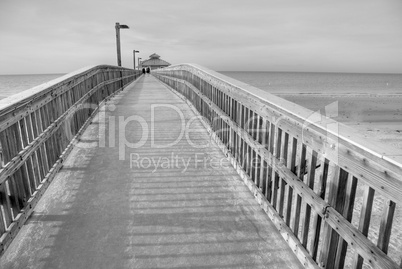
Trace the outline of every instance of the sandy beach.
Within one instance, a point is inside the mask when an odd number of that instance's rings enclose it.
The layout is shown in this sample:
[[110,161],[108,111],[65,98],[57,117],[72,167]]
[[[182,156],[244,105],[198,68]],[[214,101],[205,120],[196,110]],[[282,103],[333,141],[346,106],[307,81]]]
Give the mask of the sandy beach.
[[324,111],[325,106],[338,101],[338,116],[334,119],[355,129],[361,134],[368,138],[372,138],[402,150],[402,95],[332,95],[310,94],[289,94],[283,95],[277,94],[283,98],[315,111],[321,110]]
[[[334,119],[354,129],[367,138],[377,140],[394,148],[398,148],[402,153],[402,95],[359,95],[355,94],[345,95],[309,94],[288,94],[284,95],[276,94],[283,98],[315,111],[321,110],[322,115],[326,105],[334,102],[338,102],[338,115]],[[397,205],[394,217],[394,223],[391,234],[391,238],[388,255],[397,263],[401,261],[400,249],[402,245],[402,208]],[[375,245],[377,243],[378,233],[378,229],[381,220],[385,198],[380,195],[376,194],[373,207],[370,229],[368,237]],[[366,187],[363,183],[359,183],[357,191],[352,221],[353,225],[357,228],[363,201],[363,192]],[[352,248],[347,254],[345,268],[351,268],[354,252]],[[370,268],[366,263],[364,268]]]

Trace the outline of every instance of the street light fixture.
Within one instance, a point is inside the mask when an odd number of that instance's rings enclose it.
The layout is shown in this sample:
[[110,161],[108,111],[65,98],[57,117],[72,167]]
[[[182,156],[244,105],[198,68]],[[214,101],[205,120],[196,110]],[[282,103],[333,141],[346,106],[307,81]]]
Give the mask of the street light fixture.
[[142,59],[140,56],[138,59],[138,70],[140,66],[140,59]]
[[126,25],[120,25],[117,21],[115,26],[116,30],[116,36],[117,54],[117,62],[118,66],[121,66],[121,56],[120,39],[120,29],[128,29],[130,28]]
[[139,51],[133,50],[133,56],[134,70],[136,69],[135,57],[135,53],[139,53]]

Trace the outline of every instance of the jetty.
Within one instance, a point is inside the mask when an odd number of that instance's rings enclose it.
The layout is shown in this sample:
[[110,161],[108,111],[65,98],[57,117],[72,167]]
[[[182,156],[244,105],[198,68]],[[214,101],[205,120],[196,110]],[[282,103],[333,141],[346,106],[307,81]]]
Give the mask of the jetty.
[[[336,107],[330,104],[321,111],[315,112],[196,64],[179,64],[155,70],[145,75],[136,70],[106,65],[88,67],[0,101],[0,140],[3,162],[0,173],[0,268],[382,268],[401,268],[401,253],[394,249],[397,239],[394,232],[397,207],[402,204],[402,152],[359,136],[351,129],[335,121]],[[372,213],[377,206],[381,208],[380,217]]]

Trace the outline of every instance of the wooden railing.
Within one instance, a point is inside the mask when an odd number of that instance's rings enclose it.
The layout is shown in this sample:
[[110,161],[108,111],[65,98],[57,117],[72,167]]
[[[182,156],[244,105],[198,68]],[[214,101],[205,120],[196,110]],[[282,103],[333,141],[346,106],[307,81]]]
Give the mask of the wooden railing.
[[[396,205],[402,205],[402,163],[401,152],[361,138],[352,130],[328,117],[336,113],[336,103],[326,107],[327,113],[314,112],[258,89],[197,65],[184,64],[153,71],[154,76],[169,86],[202,116],[206,126],[214,139],[231,160],[233,165],[301,262],[307,268],[399,268],[402,251],[400,234],[402,222],[393,224]],[[393,255],[388,253],[391,249],[391,241]]]
[[0,140],[3,159],[3,165],[0,172],[0,254],[2,254],[21,227],[30,215],[34,207],[57,172],[62,166],[63,161],[72,149],[75,141],[97,112],[99,105],[141,75],[138,71],[117,67],[103,65],[82,69],[34,88],[7,98],[0,101]]

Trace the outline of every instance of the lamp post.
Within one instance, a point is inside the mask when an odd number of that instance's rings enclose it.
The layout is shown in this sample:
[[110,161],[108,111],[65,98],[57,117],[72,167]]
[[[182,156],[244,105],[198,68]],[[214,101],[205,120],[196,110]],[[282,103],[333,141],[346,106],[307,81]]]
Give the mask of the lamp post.
[[135,53],[139,53],[139,51],[133,50],[133,57],[134,69],[134,71],[136,66],[135,59]]
[[126,25],[121,25],[117,22],[115,26],[116,30],[116,36],[117,54],[117,62],[118,66],[121,66],[121,56],[120,39],[120,29],[128,29],[130,28]]
[[138,59],[138,68],[139,70],[140,63],[140,59],[142,59],[140,56]]

